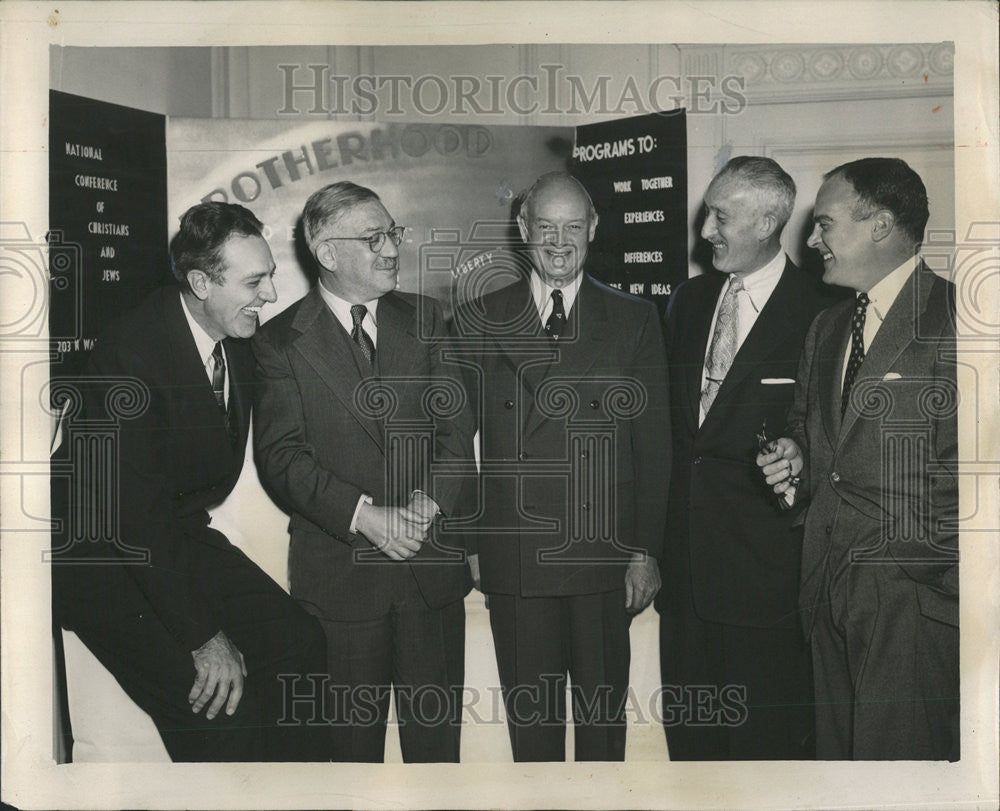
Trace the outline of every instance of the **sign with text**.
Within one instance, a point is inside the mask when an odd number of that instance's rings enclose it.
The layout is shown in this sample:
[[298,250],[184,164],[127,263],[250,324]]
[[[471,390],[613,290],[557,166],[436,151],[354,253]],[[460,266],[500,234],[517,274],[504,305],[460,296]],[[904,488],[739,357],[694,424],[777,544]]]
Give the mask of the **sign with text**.
[[78,373],[102,326],[135,304],[146,293],[169,279],[167,240],[165,116],[63,93],[50,91],[49,267],[50,271],[49,331],[56,351],[50,372],[54,376]]
[[687,217],[686,116],[682,110],[621,119],[577,127],[573,156],[573,172],[589,191],[601,219],[588,256],[588,270],[598,279],[624,291],[652,300],[664,314],[671,290],[688,277]]

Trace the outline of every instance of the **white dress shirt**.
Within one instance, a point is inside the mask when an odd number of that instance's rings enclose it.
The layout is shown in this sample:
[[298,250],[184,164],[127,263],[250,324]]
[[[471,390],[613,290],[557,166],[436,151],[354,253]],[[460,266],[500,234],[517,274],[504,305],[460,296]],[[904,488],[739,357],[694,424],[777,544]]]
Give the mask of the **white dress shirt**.
[[[867,354],[888,312],[911,274],[916,268],[916,257],[911,257],[883,278],[867,292],[869,299],[863,332],[865,353]],[[852,346],[852,342],[849,336],[843,358],[840,377],[842,390]]]
[[[328,290],[320,281],[318,285],[320,294],[326,304],[349,335],[353,332],[354,324],[351,312],[352,303],[345,300]],[[370,338],[377,349],[377,337],[378,333],[376,315],[379,298],[364,303],[368,311],[362,322],[362,328]]]
[[543,327],[550,316],[553,306],[551,294],[555,290],[561,290],[563,297],[563,304],[565,313],[568,318],[578,293],[583,277],[582,271],[575,278],[562,287],[555,287],[550,285],[542,279],[536,271],[532,270],[529,281],[532,297],[538,311]]
[[[744,287],[737,293],[738,311],[737,336],[737,351],[739,350],[778,283],[786,263],[785,253],[779,250],[773,259],[759,269],[749,274],[741,275]],[[706,345],[700,391],[705,389],[710,347],[721,303],[729,284],[727,280],[719,294],[709,331],[709,339]],[[705,420],[704,409],[699,406],[699,426]]]
[[[189,309],[183,294],[179,293],[184,313],[195,341],[199,356],[203,363],[210,385],[213,381],[215,361],[212,356],[217,342],[207,333],[195,319]],[[223,344],[222,347],[222,354],[228,370],[224,376],[224,402],[228,406],[230,389],[228,367],[228,358]]]

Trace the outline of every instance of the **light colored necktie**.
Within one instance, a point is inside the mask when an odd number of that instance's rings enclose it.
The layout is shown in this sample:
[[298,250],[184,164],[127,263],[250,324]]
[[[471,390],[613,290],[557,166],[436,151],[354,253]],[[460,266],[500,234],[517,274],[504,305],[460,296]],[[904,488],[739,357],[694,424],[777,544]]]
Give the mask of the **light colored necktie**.
[[710,346],[706,370],[706,380],[701,395],[701,404],[704,414],[708,413],[732,364],[738,349],[737,333],[738,325],[738,294],[744,287],[742,278],[734,274],[730,274],[728,286],[720,306]]

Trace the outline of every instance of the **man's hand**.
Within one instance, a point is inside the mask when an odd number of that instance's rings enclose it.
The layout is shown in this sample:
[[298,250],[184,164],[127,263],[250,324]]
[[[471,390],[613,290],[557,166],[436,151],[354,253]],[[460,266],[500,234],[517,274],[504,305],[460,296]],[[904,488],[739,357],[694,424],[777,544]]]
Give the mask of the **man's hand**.
[[192,654],[196,673],[196,678],[188,697],[193,713],[198,713],[214,695],[214,699],[208,707],[206,718],[210,720],[214,719],[225,701],[225,711],[228,716],[235,712],[242,697],[244,680],[247,672],[242,654],[221,630]]
[[625,576],[626,609],[629,613],[638,614],[648,606],[661,587],[661,580],[657,562],[653,557],[647,555],[643,557],[637,556],[628,564]]
[[796,477],[801,473],[804,466],[804,459],[800,448],[793,440],[783,437],[775,441],[775,450],[769,453],[762,453],[757,456],[756,463],[762,470],[768,485],[772,486],[775,493],[780,495],[785,493],[790,487],[794,487],[795,483],[791,481],[792,477]]
[[436,502],[424,492],[415,489],[411,495],[408,505],[399,511],[402,518],[422,530],[425,536],[440,510]]
[[426,528],[421,528],[421,524],[412,522],[405,517],[412,512],[408,508],[386,507],[377,507],[370,504],[363,504],[359,511],[356,525],[359,532],[375,547],[392,560],[403,561],[412,558],[420,549],[426,537]]

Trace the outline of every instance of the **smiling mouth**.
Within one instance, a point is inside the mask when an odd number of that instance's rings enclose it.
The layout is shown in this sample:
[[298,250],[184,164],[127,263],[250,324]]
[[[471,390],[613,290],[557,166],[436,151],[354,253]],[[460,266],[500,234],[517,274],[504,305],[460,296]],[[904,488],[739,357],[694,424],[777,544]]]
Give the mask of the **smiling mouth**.
[[262,308],[263,305],[258,305],[254,306],[250,306],[242,308],[242,311],[250,315],[257,316]]
[[834,258],[833,257],[832,253],[826,252],[822,252],[821,257],[824,262],[826,261],[830,261]]
[[569,264],[572,253],[569,251],[559,251],[550,249],[545,251],[553,267],[560,270],[566,268]]

